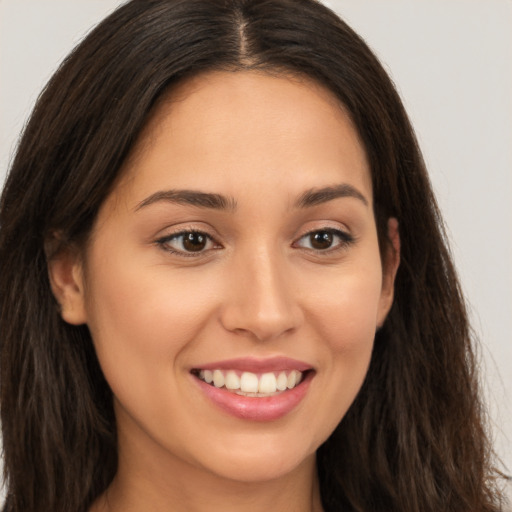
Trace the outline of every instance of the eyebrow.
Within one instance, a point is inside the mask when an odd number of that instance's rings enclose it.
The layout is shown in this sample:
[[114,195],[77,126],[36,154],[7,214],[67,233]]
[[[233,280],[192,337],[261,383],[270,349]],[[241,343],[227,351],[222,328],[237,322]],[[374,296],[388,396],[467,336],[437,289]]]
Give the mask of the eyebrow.
[[[156,192],[140,202],[135,209],[136,211],[159,202],[168,202],[178,204],[189,205],[207,209],[236,211],[237,203],[235,199],[218,194],[191,190],[166,190]],[[341,185],[330,186],[317,189],[310,189],[304,192],[296,201],[295,206],[299,208],[306,208],[318,205],[338,198],[351,197],[358,199],[366,206],[368,206],[368,202],[364,195],[354,187],[348,184],[339,184]]]
[[367,207],[369,203],[365,196],[354,187],[348,184],[341,184],[339,185],[325,187],[318,189],[310,189],[306,191],[300,196],[295,205],[299,208],[306,208],[318,205],[335,199],[349,197],[355,198],[361,201]]
[[226,197],[219,194],[190,190],[167,190],[163,191],[159,191],[151,195],[142,201],[136,206],[135,211],[136,211],[158,202],[167,202],[217,210],[235,210],[237,206],[236,199]]

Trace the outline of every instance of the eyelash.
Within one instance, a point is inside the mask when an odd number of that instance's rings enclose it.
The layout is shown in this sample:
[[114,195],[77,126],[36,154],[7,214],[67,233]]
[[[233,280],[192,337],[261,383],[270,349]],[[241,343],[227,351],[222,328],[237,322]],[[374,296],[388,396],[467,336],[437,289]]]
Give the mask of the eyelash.
[[[162,249],[172,254],[184,257],[199,257],[209,250],[223,248],[210,234],[198,230],[190,229],[184,230],[161,238],[155,241]],[[332,253],[346,248],[355,242],[355,238],[346,232],[332,228],[324,228],[310,231],[301,236],[292,246],[300,248],[320,254]],[[186,241],[185,237],[188,236],[205,237],[206,244],[213,244],[214,246],[207,249],[203,249],[196,251],[190,251],[172,248],[169,244],[175,240],[182,239],[182,246]],[[322,234],[330,236],[339,240],[335,246],[322,249],[311,247],[300,247],[299,242],[315,235]],[[311,246],[311,237],[309,240]]]
[[[202,231],[192,229],[188,229],[160,238],[156,242],[162,249],[172,254],[184,257],[198,257],[204,254],[208,250],[221,248],[220,244],[218,244],[212,236]],[[181,238],[183,244],[187,235],[191,235],[199,237],[205,237],[206,241],[206,244],[213,244],[217,246],[209,249],[197,251],[192,251],[173,249],[169,244],[173,241]]]
[[310,242],[312,235],[325,234],[339,239],[338,243],[334,246],[329,247],[325,249],[316,249],[313,247],[305,247],[304,249],[313,251],[320,254],[330,253],[345,249],[355,242],[355,238],[348,233],[338,229],[332,228],[323,228],[321,229],[315,229],[308,232],[301,236],[293,245],[296,246],[301,241],[309,238]]

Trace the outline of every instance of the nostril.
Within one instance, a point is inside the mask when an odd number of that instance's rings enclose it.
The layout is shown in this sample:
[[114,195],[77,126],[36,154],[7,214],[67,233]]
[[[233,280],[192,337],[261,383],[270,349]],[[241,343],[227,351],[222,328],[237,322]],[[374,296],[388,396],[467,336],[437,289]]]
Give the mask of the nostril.
[[300,325],[302,316],[299,311],[295,311],[291,308],[287,310],[275,311],[275,310],[268,314],[252,311],[250,305],[246,308],[242,305],[237,305],[232,307],[230,311],[225,311],[221,319],[221,323],[225,329],[240,336],[255,338],[256,340],[261,341],[273,340],[284,335],[288,335],[294,332]]

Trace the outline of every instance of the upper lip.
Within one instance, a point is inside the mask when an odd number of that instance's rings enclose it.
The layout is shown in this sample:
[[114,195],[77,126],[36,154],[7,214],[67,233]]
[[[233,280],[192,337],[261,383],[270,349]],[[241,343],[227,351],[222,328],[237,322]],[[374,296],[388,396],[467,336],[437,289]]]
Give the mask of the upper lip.
[[292,358],[281,356],[268,358],[256,358],[252,357],[231,359],[202,364],[193,368],[197,370],[229,370],[231,369],[255,373],[262,373],[286,370],[297,370],[302,372],[313,369],[310,364]]

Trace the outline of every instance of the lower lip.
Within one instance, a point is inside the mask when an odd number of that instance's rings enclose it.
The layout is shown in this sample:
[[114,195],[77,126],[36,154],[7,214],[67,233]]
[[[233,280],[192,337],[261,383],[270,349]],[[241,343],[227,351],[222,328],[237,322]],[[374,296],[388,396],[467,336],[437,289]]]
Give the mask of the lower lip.
[[241,419],[253,421],[271,421],[279,419],[285,416],[298,406],[307,393],[314,372],[309,371],[305,376],[303,380],[293,389],[287,390],[275,395],[266,397],[247,397],[228,391],[224,388],[217,388],[193,376],[203,393],[217,406],[225,412],[231,415]]

